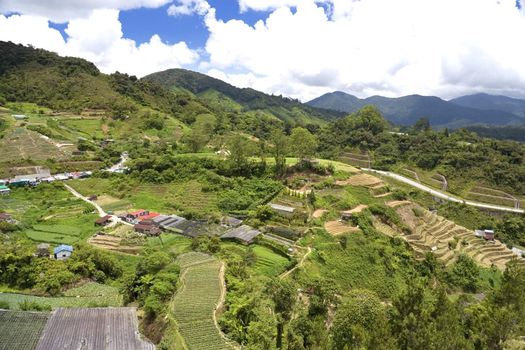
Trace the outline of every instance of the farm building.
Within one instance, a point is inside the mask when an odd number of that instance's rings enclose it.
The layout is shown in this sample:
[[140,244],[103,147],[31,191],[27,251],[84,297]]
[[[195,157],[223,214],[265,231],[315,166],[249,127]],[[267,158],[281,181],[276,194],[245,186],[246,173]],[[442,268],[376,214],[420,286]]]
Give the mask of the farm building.
[[0,222],[6,222],[12,224],[16,224],[16,220],[13,219],[10,214],[6,213],[0,213]]
[[285,216],[289,216],[293,215],[296,209],[296,208],[291,207],[278,204],[270,203],[269,206],[275,211],[280,214]]
[[62,349],[120,350],[155,350],[154,345],[140,338],[135,308],[124,307],[126,308],[60,308],[54,311],[46,325],[36,348],[38,350]]
[[234,217],[228,216],[222,217],[221,224],[228,227],[239,227],[242,223],[243,221],[240,219]]
[[185,218],[174,215],[159,215],[152,219],[153,222],[159,227],[166,230],[173,230],[178,232],[180,231],[177,226],[186,221],[186,219]]
[[106,215],[106,216],[100,218],[95,221],[95,225],[100,226],[105,226],[112,222],[112,217],[110,215]]
[[37,245],[36,256],[41,257],[49,257],[50,253],[50,245],[46,243],[41,243]]
[[20,114],[15,114],[11,116],[16,120],[24,120],[28,118],[26,115]]
[[10,189],[5,185],[0,185],[0,195],[9,195],[10,193]]
[[154,213],[150,213],[149,211],[142,209],[128,213],[125,217],[124,215],[123,219],[126,221],[130,223],[136,224],[145,219],[150,219],[159,215],[160,214]]
[[134,225],[134,230],[139,233],[145,234],[149,236],[156,236],[160,235],[160,229],[156,226],[152,224],[144,224],[140,223]]
[[54,255],[55,259],[59,260],[63,260],[68,259],[71,255],[73,251],[73,247],[69,245],[65,245],[63,244],[55,248],[54,249]]
[[493,241],[494,240],[495,232],[492,230],[484,229],[486,230],[475,230],[474,234],[478,237],[483,238],[486,240],[489,240]]
[[236,228],[231,229],[221,236],[222,239],[232,239],[240,241],[247,244],[252,243],[257,236],[261,234],[261,232],[247,225],[243,225]]
[[351,220],[352,218],[353,213],[349,211],[345,211],[341,212],[341,219],[347,221]]

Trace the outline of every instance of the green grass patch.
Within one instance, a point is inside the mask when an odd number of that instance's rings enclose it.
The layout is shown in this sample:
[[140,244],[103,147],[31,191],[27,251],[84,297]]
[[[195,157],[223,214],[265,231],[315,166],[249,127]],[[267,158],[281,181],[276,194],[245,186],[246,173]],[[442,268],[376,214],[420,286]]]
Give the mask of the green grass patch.
[[269,277],[276,276],[285,271],[290,264],[290,260],[282,255],[276,253],[269,248],[257,245],[253,245],[253,251],[255,254],[257,259],[253,270],[258,274],[264,275]]
[[11,309],[15,310],[19,309],[19,303],[26,301],[33,302],[50,307],[54,309],[61,307],[69,308],[78,307],[117,307],[122,306],[122,298],[118,292],[118,288],[91,283],[77,288],[71,289],[65,292],[65,296],[61,297],[44,297],[29,295],[9,293],[0,293],[0,301],[7,302]]

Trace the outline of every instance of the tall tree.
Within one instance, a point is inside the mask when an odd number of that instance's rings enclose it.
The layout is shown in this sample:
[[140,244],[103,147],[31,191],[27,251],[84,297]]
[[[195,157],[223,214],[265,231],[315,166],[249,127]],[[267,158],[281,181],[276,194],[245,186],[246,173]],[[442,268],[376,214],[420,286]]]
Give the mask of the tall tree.
[[272,140],[274,146],[272,150],[273,155],[275,159],[276,168],[276,175],[281,176],[285,174],[286,170],[286,156],[289,146],[289,141],[288,137],[284,134],[282,130],[276,128],[272,133],[271,138],[271,142]]
[[318,144],[316,137],[310,133],[307,129],[301,127],[293,128],[290,138],[290,142],[292,149],[293,153],[302,160],[312,158],[315,154]]

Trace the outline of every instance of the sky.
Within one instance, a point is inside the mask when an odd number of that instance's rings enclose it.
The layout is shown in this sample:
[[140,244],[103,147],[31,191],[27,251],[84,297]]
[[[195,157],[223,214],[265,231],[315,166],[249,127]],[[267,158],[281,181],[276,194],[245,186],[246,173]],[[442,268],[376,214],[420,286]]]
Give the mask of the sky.
[[392,97],[414,94],[439,96],[446,99],[479,92],[525,98],[525,11],[524,0],[67,0],[0,0],[0,39],[46,49],[64,55],[81,57],[94,62],[104,74],[118,71],[141,77],[154,72],[172,68],[184,68],[198,71],[226,81],[240,87],[249,87],[266,92],[307,101],[328,92],[343,91],[361,97],[380,95]]

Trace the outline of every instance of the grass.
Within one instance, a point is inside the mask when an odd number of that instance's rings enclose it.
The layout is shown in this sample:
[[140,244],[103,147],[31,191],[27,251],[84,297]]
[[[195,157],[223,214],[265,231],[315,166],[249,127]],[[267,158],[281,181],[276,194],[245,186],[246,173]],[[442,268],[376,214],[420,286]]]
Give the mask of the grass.
[[97,229],[94,225],[94,221],[98,217],[87,204],[71,195],[59,182],[55,184],[42,184],[34,188],[21,188],[13,189],[10,196],[0,198],[0,210],[8,212],[19,222],[23,233],[29,238],[38,242],[61,243],[72,244],[85,239],[95,233]]
[[22,350],[35,349],[49,317],[50,313],[12,311],[8,310],[4,311],[0,311],[0,350]]
[[0,301],[6,302],[10,305],[10,309],[16,310],[19,309],[19,303],[24,301],[35,302],[41,305],[46,305],[54,309],[61,307],[69,308],[78,307],[115,307],[122,306],[122,298],[118,292],[118,288],[94,283],[90,283],[80,287],[71,289],[65,292],[63,297],[44,297],[29,295],[9,293],[0,293]]
[[202,215],[218,211],[217,202],[217,192],[205,192],[201,183],[196,180],[174,182],[169,184],[155,185],[131,183],[126,183],[123,180],[115,181],[108,179],[88,178],[88,179],[70,181],[70,185],[84,195],[110,195],[118,199],[114,203],[103,205],[104,209],[113,211],[126,210],[131,208],[140,209],[146,209],[154,211],[159,211],[163,213],[173,213],[183,211],[192,211]]

